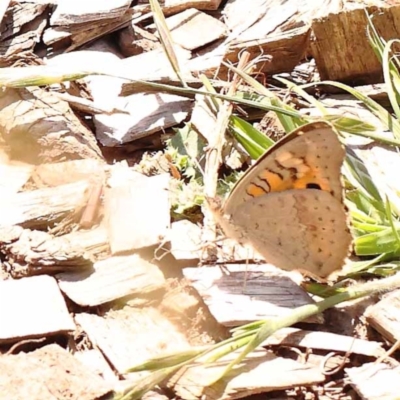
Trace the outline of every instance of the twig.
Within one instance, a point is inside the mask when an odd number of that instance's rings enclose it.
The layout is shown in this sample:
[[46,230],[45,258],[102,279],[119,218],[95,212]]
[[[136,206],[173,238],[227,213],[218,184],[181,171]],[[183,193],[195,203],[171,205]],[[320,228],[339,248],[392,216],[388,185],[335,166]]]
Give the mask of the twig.
[[[213,141],[209,143],[209,148],[206,154],[205,172],[204,179],[204,192],[207,198],[216,198],[217,189],[218,175],[219,169],[222,163],[222,151],[225,140],[225,134],[233,108],[233,104],[230,102],[224,102],[219,110],[214,135],[212,135]],[[207,243],[216,239],[216,225],[213,216],[206,207],[203,207],[204,219],[204,224],[203,241]],[[239,75],[235,74],[233,79],[229,87],[228,92],[229,97],[234,95],[241,80]],[[244,51],[239,61],[238,69],[243,70],[249,61],[250,53],[246,51]]]

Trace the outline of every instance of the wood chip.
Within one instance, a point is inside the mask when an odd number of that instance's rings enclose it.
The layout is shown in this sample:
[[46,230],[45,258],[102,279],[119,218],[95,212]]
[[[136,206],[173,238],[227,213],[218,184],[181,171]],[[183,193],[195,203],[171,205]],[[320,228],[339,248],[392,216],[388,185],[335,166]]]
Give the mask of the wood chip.
[[80,24],[92,22],[96,22],[103,20],[107,20],[121,17],[126,12],[130,5],[131,1],[129,0],[115,0],[111,3],[106,0],[101,0],[94,2],[91,1],[82,3],[78,7],[67,0],[58,0],[56,9],[52,15],[50,23],[53,25],[65,25],[69,26],[75,24]]
[[395,290],[395,291],[388,293],[382,300],[368,308],[365,315],[369,324],[379,332],[387,339],[393,342],[400,340],[400,290]]
[[91,266],[92,263],[79,243],[73,243],[63,237],[55,237],[43,231],[32,231],[28,229],[24,229],[19,226],[8,227],[0,228],[0,248],[11,270],[10,272],[13,277],[21,277],[48,273],[47,274],[78,269],[83,270]]
[[47,228],[49,224],[56,221],[81,208],[86,204],[89,185],[88,181],[80,181],[78,182],[62,185],[52,188],[48,188],[18,193],[11,196],[0,198],[0,208],[2,211],[0,215],[0,226],[7,226],[20,224],[27,228]]
[[[92,133],[72,111],[67,102],[61,100],[50,92],[37,88],[21,89],[5,88],[0,95],[0,124],[1,136],[13,155],[13,159],[37,165],[41,163],[48,163],[76,159],[87,158],[102,159],[100,150]],[[30,129],[25,129],[29,125]]]
[[169,384],[180,398],[187,400],[200,399],[204,400],[227,399],[237,399],[259,393],[264,393],[296,386],[308,386],[325,381],[325,377],[319,368],[307,363],[302,363],[289,359],[279,358],[264,350],[260,349],[248,355],[246,359],[231,371],[228,376],[223,378],[215,384],[208,386],[227,366],[240,352],[235,352],[213,364],[197,364],[182,368],[170,381]]
[[357,392],[363,400],[394,400],[399,398],[400,388],[400,366],[392,367],[386,364],[381,363],[381,364],[368,363],[358,367],[345,369],[345,371],[348,375],[352,386]]
[[133,173],[132,179],[128,180],[123,184],[117,184],[106,191],[105,196],[105,200],[106,208],[105,212],[108,217],[108,226],[110,241],[110,245],[112,254],[116,254],[130,251],[161,244],[167,236],[170,225],[170,207],[168,190],[168,186],[170,177],[168,173],[152,177],[147,177],[138,173]]
[[96,132],[96,136],[102,145],[113,147],[145,137],[162,130],[180,123],[186,118],[191,108],[191,100],[185,97],[166,93],[137,93],[126,97],[119,97],[116,101],[115,106],[120,109],[126,111],[126,113],[115,113],[111,115],[105,114],[96,114],[93,119],[95,124]]
[[169,353],[186,350],[190,347],[187,340],[182,332],[155,308],[147,307],[142,309],[126,306],[122,309],[110,312],[104,317],[83,313],[75,315],[75,320],[89,336],[90,340],[98,346],[119,373],[123,374],[128,368],[143,363],[151,358]]
[[47,163],[39,165],[35,167],[31,178],[32,180],[38,188],[45,187],[53,187],[82,180],[98,181],[104,181],[104,172],[105,166],[102,161],[93,159],[82,159],[80,160],[71,160],[63,162],[49,164]]
[[[170,31],[173,42],[188,50],[193,50],[206,45],[214,41],[225,37],[227,29],[225,24],[203,12],[193,8],[191,8],[167,18],[166,19],[167,26]],[[148,28],[153,28],[158,36],[158,34],[153,24]]]
[[171,226],[171,231],[169,236],[171,244],[171,254],[178,260],[192,260],[197,262],[200,259],[202,242],[201,239],[201,228],[197,225],[187,220],[173,222]]
[[54,278],[47,276],[38,276],[13,280],[0,281],[0,342],[5,342],[16,341],[24,339],[69,332],[75,330],[75,325],[68,311],[62,295]]
[[[330,80],[350,83],[354,85],[360,85],[379,82],[383,81],[381,62],[377,58],[365,34],[360,34],[360,27],[368,27],[368,18],[362,1],[352,9],[345,9],[335,13],[330,13],[313,20],[312,26],[313,34],[313,39],[310,43],[312,55],[315,59],[322,80]],[[373,1],[374,5],[379,7],[378,2],[384,6],[374,15],[373,22],[375,28],[386,41],[398,38],[400,34],[400,28],[392,21],[397,21],[400,16],[400,9],[398,5],[387,6],[387,2]],[[335,41],[331,41],[333,32],[335,37]]]
[[95,306],[115,300],[125,296],[136,294],[147,293],[161,288],[165,284],[164,276],[157,266],[145,260],[135,253],[134,255],[109,258],[95,263],[92,270],[80,272],[69,272],[57,274],[57,278],[61,289],[68,297],[76,303],[82,306]]
[[29,353],[21,353],[17,355],[3,355],[0,359],[0,368],[2,372],[0,379],[0,399],[27,400],[58,400],[62,399],[75,400],[95,400],[111,391],[112,387],[95,374],[91,372],[72,355],[58,345],[53,344]]
[[[218,322],[225,326],[232,327],[262,319],[283,316],[289,314],[291,310],[302,305],[314,303],[307,293],[293,281],[299,279],[299,274],[280,270],[270,265],[226,265],[222,267],[185,268],[183,272],[184,276],[189,279],[201,296]],[[304,322],[322,322],[322,315],[317,315]]]
[[372,357],[378,357],[383,355],[386,351],[382,348],[382,344],[374,341],[369,341],[332,333],[329,332],[309,331],[288,327],[279,330],[272,335],[263,342],[263,346],[276,346],[283,345],[291,347],[297,346],[312,349],[314,349],[341,352],[345,353],[349,352],[353,354],[360,354]]

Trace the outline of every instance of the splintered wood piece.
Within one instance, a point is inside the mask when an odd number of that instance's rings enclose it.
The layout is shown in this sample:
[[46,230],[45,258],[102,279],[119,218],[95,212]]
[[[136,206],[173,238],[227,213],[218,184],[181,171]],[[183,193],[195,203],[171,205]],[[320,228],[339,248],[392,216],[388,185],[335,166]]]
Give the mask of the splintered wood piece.
[[69,332],[75,330],[75,325],[69,313],[62,295],[54,278],[47,276],[38,276],[13,280],[0,281],[0,343],[16,341],[24,339]]
[[292,347],[297,346],[312,349],[314,349],[341,352],[345,353],[349,352],[353,354],[359,354],[367,356],[376,357],[382,356],[385,352],[381,344],[377,342],[364,340],[328,332],[312,331],[308,331],[290,327],[279,330],[265,340],[262,345],[265,346],[277,346],[282,345]]
[[96,344],[118,372],[122,374],[129,368],[147,361],[151,358],[171,353],[190,349],[188,341],[184,334],[158,310],[152,307],[147,307],[142,309],[126,306],[122,309],[109,311],[105,317],[83,313],[75,315],[75,320],[87,334],[92,343]]
[[31,178],[32,180],[38,188],[45,187],[52,187],[75,182],[80,180],[103,181],[105,177],[105,164],[103,161],[94,159],[82,159],[80,160],[71,160],[63,162],[42,164],[35,167]]
[[114,257],[104,260],[96,262],[93,266],[93,270],[88,270],[80,272],[69,272],[57,274],[57,278],[61,289],[72,301],[82,306],[94,306],[109,302],[125,296],[136,294],[147,293],[159,289],[164,285],[165,281],[163,274],[157,266],[143,259],[138,254],[128,256]]
[[33,3],[28,1],[21,1],[9,7],[2,23],[2,29],[0,43],[0,66],[9,66],[8,57],[18,55],[25,51],[33,51],[47,24],[47,16],[45,11],[50,3],[45,1]]
[[181,123],[187,116],[191,108],[191,100],[185,97],[166,93],[137,93],[129,96],[117,98],[115,104],[119,109],[123,109],[126,113],[102,114],[98,114],[93,117],[96,130],[96,136],[103,145],[113,147],[142,138],[159,131]]
[[201,238],[201,228],[197,225],[187,220],[172,222],[170,234],[171,254],[178,260],[192,260],[196,261],[200,260],[202,243]]
[[2,399],[25,400],[57,400],[61,399],[76,400],[93,400],[98,399],[111,391],[113,387],[79,362],[74,356],[56,344],[52,344],[29,353],[22,353],[15,355],[1,355],[0,362],[1,375],[0,382],[0,391]]
[[[270,265],[227,265],[220,267],[184,268],[183,273],[199,293],[217,321],[224,326],[232,327],[252,322],[258,320],[287,315],[295,308],[304,305],[314,303],[307,293],[294,282],[301,276],[295,272],[288,272],[280,270]],[[318,315],[304,321],[314,323],[323,321],[322,315]]]
[[95,2],[84,2],[79,5],[79,7],[67,0],[58,0],[56,9],[53,13],[50,21],[51,25],[65,25],[69,27],[75,24],[87,24],[90,22],[98,23],[102,20],[120,19],[130,6],[131,0],[114,0],[112,3],[107,0],[99,0]]
[[184,367],[173,376],[168,385],[174,389],[178,397],[187,400],[200,399],[204,400],[227,399],[239,399],[259,393],[265,393],[297,386],[310,386],[324,381],[325,377],[319,368],[309,363],[302,363],[289,359],[280,358],[262,349],[251,353],[236,367],[231,372],[216,383],[208,386],[215,378],[220,375],[232,360],[240,355],[240,351],[232,353],[213,364],[204,364],[198,363]]
[[66,271],[73,269],[77,269],[81,270],[90,267],[92,263],[84,251],[80,243],[72,243],[64,237],[54,237],[47,233],[42,231],[33,231],[16,226],[0,228],[0,249],[12,270],[10,274],[14,277],[18,277]]
[[7,226],[20,224],[27,228],[42,228],[80,209],[86,204],[89,185],[89,181],[78,181],[78,182],[62,185],[52,188],[48,188],[18,193],[7,197],[0,196],[0,226]]
[[6,197],[10,195],[18,192],[26,183],[29,179],[33,171],[34,166],[26,164],[16,164],[14,163],[6,164],[0,163],[0,189],[1,197]]
[[[365,32],[368,22],[368,17],[365,8],[365,4],[360,3],[351,9],[345,9],[339,12],[327,14],[312,21],[313,39],[310,43],[311,53],[315,60],[322,80],[331,80],[351,83],[353,85],[375,83],[383,81],[381,62],[376,56]],[[389,6],[383,2],[375,0],[373,6],[382,5],[378,13],[374,13],[373,24],[379,35],[386,41],[398,38],[400,34],[400,6],[396,5]],[[368,7],[369,11],[373,11],[373,7]],[[395,44],[394,50],[398,49]]]
[[[102,159],[101,153],[92,132],[88,129],[72,111],[67,102],[61,100],[50,92],[38,88],[20,89],[6,88],[0,92],[0,129],[4,142],[9,148],[13,159],[37,165],[41,163],[57,162],[72,159],[90,158]],[[14,73],[18,73],[19,68],[13,68]]]
[[[188,50],[193,50],[204,46],[214,41],[225,37],[227,30],[226,25],[217,19],[212,17],[205,13],[193,8],[191,8],[167,18],[166,21],[167,26],[171,34],[173,42]],[[154,24],[149,27],[155,29]],[[157,31],[155,31],[156,36],[159,36]]]
[[388,293],[382,300],[368,308],[365,315],[369,324],[379,332],[387,339],[393,342],[400,340],[400,290],[395,290],[395,291]]
[[108,224],[111,252],[114,254],[135,250],[160,244],[167,235],[170,227],[170,207],[168,189],[170,174],[165,174],[149,177],[137,173],[132,175],[133,179],[128,180],[123,184],[118,184],[105,191],[105,212],[108,219]]
[[400,366],[393,367],[387,364],[382,364],[368,363],[359,367],[344,369],[350,379],[350,383],[363,400],[393,400],[399,398],[400,388]]

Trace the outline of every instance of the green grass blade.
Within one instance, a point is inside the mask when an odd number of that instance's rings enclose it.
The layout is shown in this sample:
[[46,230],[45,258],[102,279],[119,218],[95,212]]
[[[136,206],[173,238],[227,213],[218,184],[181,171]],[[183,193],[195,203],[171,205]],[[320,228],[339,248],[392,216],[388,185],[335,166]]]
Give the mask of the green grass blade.
[[267,136],[263,134],[258,130],[254,126],[240,118],[232,115],[230,119],[229,129],[231,133],[236,139],[245,149],[247,151],[251,158],[256,159],[260,157],[265,151],[267,149],[273,145],[274,141]]

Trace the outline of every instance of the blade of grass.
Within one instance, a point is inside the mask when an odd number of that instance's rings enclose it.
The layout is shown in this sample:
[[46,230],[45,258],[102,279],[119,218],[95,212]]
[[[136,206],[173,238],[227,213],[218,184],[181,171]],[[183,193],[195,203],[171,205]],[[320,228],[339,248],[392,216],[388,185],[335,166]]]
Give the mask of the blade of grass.
[[375,292],[380,292],[393,289],[400,286],[400,273],[396,276],[380,280],[362,284],[349,288],[344,292],[328,298],[315,304],[307,305],[299,307],[292,311],[289,315],[280,318],[271,323],[271,319],[259,329],[256,335],[237,358],[230,363],[220,376],[216,377],[213,381],[213,384],[227,374],[249,354],[261,344],[272,334],[284,327],[290,326],[316,314],[320,313],[333,306],[342,302],[370,295]]
[[178,59],[175,53],[173,46],[173,41],[169,30],[165,20],[164,15],[158,1],[156,0],[150,0],[150,4],[153,14],[154,22],[160,37],[160,40],[169,61],[174,71],[178,78],[181,82],[183,87],[188,87],[181,72]]

